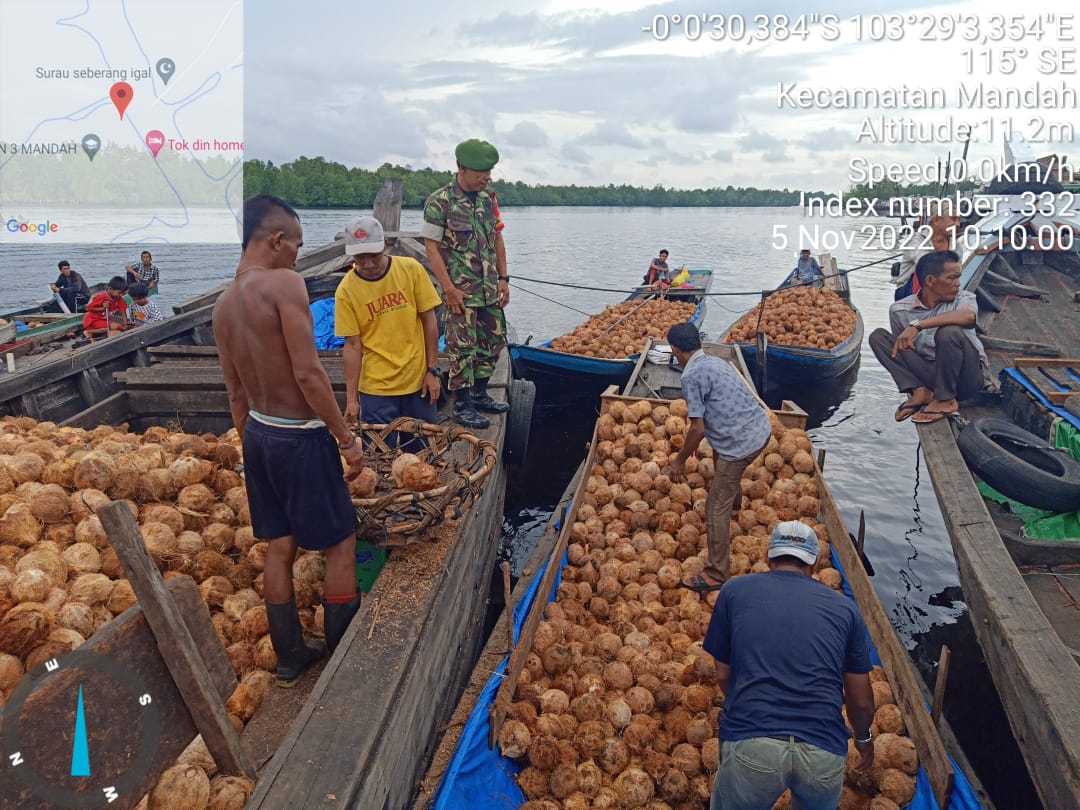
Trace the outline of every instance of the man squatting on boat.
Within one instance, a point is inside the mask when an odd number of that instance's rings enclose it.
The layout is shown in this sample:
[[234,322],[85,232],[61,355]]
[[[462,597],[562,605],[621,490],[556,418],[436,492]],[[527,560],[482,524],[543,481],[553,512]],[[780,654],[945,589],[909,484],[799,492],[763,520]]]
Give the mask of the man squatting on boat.
[[454,418],[465,427],[480,430],[490,425],[483,413],[506,413],[510,405],[492,398],[486,389],[499,354],[506,342],[505,308],[509,301],[509,279],[501,218],[495,192],[487,190],[492,170],[500,158],[495,147],[484,141],[469,139],[456,146],[457,174],[451,182],[432,193],[426,200],[421,231],[429,264],[442,289],[448,311],[445,317],[445,336],[449,365],[448,390],[456,392]]
[[879,327],[870,335],[869,343],[878,360],[892,376],[899,390],[909,395],[894,414],[897,422],[910,418],[917,423],[935,422],[959,410],[958,399],[969,398],[991,384],[985,352],[975,330],[978,305],[974,292],[960,289],[961,268],[959,255],[951,250],[940,250],[919,258],[915,273],[920,286],[919,291],[890,305],[890,331]]
[[[363,448],[344,419],[316,350],[309,301],[304,280],[293,269],[302,240],[302,228],[296,211],[278,198],[262,195],[248,199],[244,204],[242,254],[234,279],[214,306],[213,327],[234,423],[242,439],[247,492],[255,537],[269,542],[264,571],[264,592],[272,644],[278,660],[278,685],[292,686],[308,666],[336,648],[360,605],[355,571],[356,515],[345,480],[355,478],[364,469]],[[326,642],[305,641],[293,594],[292,567],[298,548],[323,551],[326,562],[324,616]],[[349,468],[343,477],[341,457]]]

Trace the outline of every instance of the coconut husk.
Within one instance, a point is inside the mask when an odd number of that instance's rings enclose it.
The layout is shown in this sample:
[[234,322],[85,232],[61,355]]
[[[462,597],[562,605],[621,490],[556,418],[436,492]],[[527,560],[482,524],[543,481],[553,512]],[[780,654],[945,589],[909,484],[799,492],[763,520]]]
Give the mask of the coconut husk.
[[206,773],[200,768],[187,764],[181,764],[172,767],[165,771],[149,794],[148,810],[206,810],[210,796],[210,781]]
[[24,602],[8,610],[0,622],[0,651],[22,658],[46,640],[53,627],[53,615],[40,603]]

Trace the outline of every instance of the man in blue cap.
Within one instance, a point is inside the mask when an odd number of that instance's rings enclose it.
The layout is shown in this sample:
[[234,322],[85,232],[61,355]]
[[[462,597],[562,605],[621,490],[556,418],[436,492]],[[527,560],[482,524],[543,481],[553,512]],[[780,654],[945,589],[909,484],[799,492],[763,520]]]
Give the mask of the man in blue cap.
[[[813,528],[798,520],[776,524],[767,547],[769,572],[735,577],[724,584],[715,605],[702,647],[715,659],[717,682],[725,698],[720,723],[721,757],[712,792],[711,810],[745,810],[771,807],[786,789],[792,792],[792,806],[813,810],[834,810],[840,801],[850,738],[860,756],[859,770],[870,769],[874,758],[871,728],[875,706],[869,675],[872,668],[864,621],[852,600],[811,578],[819,552],[819,540]],[[844,703],[854,731],[849,731],[840,711]]]
[[447,309],[444,332],[450,368],[447,389],[455,393],[454,418],[463,425],[475,429],[487,428],[491,422],[482,413],[505,413],[509,406],[492,398],[486,389],[498,356],[505,343],[506,327],[504,309],[509,300],[506,252],[502,234],[503,227],[495,192],[487,189],[492,169],[499,159],[497,149],[485,140],[469,139],[456,146],[457,174],[451,182],[432,193],[426,200],[421,231],[431,268],[442,289]]

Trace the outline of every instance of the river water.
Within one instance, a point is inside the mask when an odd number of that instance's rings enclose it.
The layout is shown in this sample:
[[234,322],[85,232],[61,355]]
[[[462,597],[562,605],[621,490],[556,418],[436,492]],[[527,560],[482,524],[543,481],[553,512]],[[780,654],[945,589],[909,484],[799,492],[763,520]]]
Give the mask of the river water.
[[[902,398],[865,344],[859,369],[833,385],[782,394],[800,403],[811,415],[810,433],[816,445],[827,450],[825,473],[849,529],[857,527],[861,510],[866,516],[866,551],[877,573],[872,582],[895,627],[925,678],[932,683],[941,645],[947,642],[954,653],[944,711],[1000,809],[1039,806],[976,644],[964,604],[949,539],[920,453],[914,426],[895,424],[891,414]],[[589,314],[623,298],[625,294],[541,285],[525,278],[625,289],[638,284],[651,259],[662,247],[670,250],[669,265],[713,268],[713,291],[748,294],[710,298],[703,331],[715,339],[760,297],[754,292],[774,287],[793,266],[801,229],[828,242],[841,267],[850,268],[887,258],[895,221],[871,218],[805,219],[798,209],[636,208],[507,208],[505,236],[513,285],[507,319],[517,338],[545,339],[569,331]],[[540,404],[524,471],[512,476],[504,528],[504,551],[518,567],[524,561],[583,454],[596,415]],[[91,282],[107,278],[138,257],[140,246],[0,246],[0,312],[41,299],[64,257]],[[239,255],[238,245],[152,245],[162,278],[159,304],[174,304],[230,278]],[[867,333],[886,323],[893,291],[887,262],[851,272],[852,299],[862,313]],[[355,211],[301,211],[306,246],[316,247],[331,240]],[[405,211],[401,230],[419,230],[420,212]],[[806,243],[817,254],[822,244]],[[784,236],[788,247],[777,249]]]

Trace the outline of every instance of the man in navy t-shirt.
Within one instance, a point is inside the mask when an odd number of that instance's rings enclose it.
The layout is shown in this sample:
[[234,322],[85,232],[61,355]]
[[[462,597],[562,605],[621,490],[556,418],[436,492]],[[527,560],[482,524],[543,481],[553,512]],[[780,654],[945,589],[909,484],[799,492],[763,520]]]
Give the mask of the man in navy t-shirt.
[[711,810],[747,810],[770,807],[786,789],[792,790],[792,805],[808,810],[835,810],[842,790],[849,734],[840,710],[845,700],[863,770],[874,761],[870,730],[874,712],[866,627],[853,601],[811,578],[818,551],[818,539],[812,528],[796,520],[777,524],[768,544],[769,573],[737,577],[723,585],[703,645],[715,659],[719,684],[726,697],[720,725],[721,761],[714,783]]

